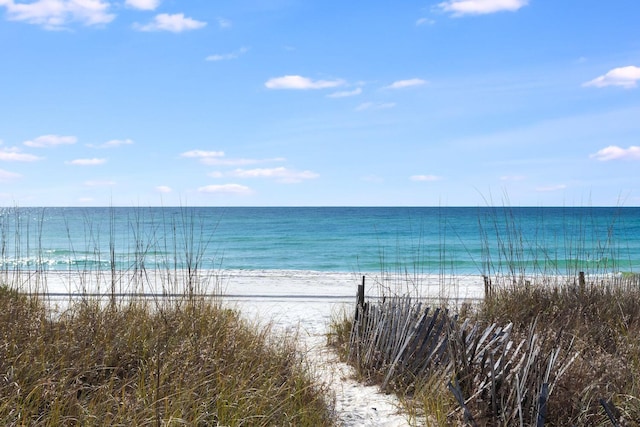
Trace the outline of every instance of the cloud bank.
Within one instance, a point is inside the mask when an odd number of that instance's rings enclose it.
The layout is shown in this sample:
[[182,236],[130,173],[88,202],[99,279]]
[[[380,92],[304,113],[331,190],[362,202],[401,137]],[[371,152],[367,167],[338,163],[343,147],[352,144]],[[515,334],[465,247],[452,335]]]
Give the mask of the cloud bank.
[[152,32],[159,31],[167,31],[175,33],[180,33],[186,31],[201,29],[207,25],[207,22],[200,21],[187,17],[182,13],[174,14],[168,14],[164,13],[162,14],[156,15],[152,22],[146,25],[136,24],[135,23],[134,28],[140,31]]
[[238,184],[222,184],[220,185],[211,185],[205,186],[198,188],[198,192],[203,193],[212,193],[235,194],[249,194],[252,192],[250,188],[246,186]]
[[439,3],[436,7],[440,10],[451,14],[456,17],[466,15],[477,15],[488,14],[505,11],[515,12],[528,4],[528,0],[450,0]]
[[77,138],[74,136],[45,135],[44,135],[31,140],[25,141],[24,145],[31,147],[35,147],[39,148],[50,147],[61,145],[69,145],[77,143]]
[[627,66],[623,67],[615,68],[604,74],[582,85],[586,87],[595,87],[600,88],[610,86],[618,86],[627,89],[635,88],[640,80],[640,67],[632,66]]
[[126,0],[125,5],[136,9],[143,10],[154,10],[160,5],[160,0]]
[[20,152],[20,150],[16,148],[11,148],[9,149],[4,149],[0,150],[0,161],[30,162],[41,160],[42,158],[37,156]]
[[315,80],[297,75],[287,75],[269,79],[264,85],[269,89],[289,89],[298,90],[321,89],[332,88],[340,86],[344,84],[344,81],[339,79],[333,80]]
[[241,178],[273,178],[284,183],[297,183],[309,179],[314,179],[319,177],[319,174],[309,171],[297,171],[288,169],[284,167],[278,167],[276,168],[259,168],[246,170],[242,169],[238,169],[230,173],[230,175]]
[[623,160],[640,160],[640,146],[631,146],[625,149],[618,146],[613,145],[602,149],[595,153],[589,157],[600,161]]
[[115,14],[109,13],[110,3],[102,0],[40,0],[30,3],[16,2],[13,0],[0,0],[0,6],[5,6],[7,13],[7,19],[14,21],[20,21],[35,25],[39,25],[48,30],[60,30],[65,28],[70,24],[76,22],[86,26],[90,26],[103,25],[109,23],[115,19]]
[[105,163],[106,163],[107,159],[101,158],[80,158],[82,159],[77,159],[66,162],[65,163],[70,165],[87,166],[92,166],[101,165]]
[[390,85],[384,88],[389,89],[399,89],[418,86],[421,86],[427,83],[425,80],[417,78],[413,78],[413,79],[402,80],[394,82]]

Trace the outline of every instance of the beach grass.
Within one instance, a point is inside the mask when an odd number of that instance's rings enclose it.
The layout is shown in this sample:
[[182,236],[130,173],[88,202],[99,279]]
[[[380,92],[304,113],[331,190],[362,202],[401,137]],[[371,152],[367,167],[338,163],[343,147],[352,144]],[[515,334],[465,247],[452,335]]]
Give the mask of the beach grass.
[[130,299],[113,305],[90,299],[81,299],[59,313],[53,313],[42,300],[5,286],[0,289],[0,332],[2,336],[0,351],[0,424],[5,425],[144,425],[243,426],[330,425],[334,423],[330,397],[325,386],[316,382],[296,347],[297,338],[294,333],[275,333],[268,325],[259,326],[243,320],[237,311],[224,308],[217,302],[190,298],[157,304],[144,300]]
[[573,340],[573,350],[579,353],[577,357],[557,384],[549,406],[550,415],[560,423],[568,423],[575,425],[602,425],[611,422],[603,406],[603,402],[610,408],[619,425],[638,425],[640,421],[640,281],[638,276],[629,275],[625,277],[580,282],[580,278],[563,285],[545,285],[513,286],[497,289],[481,303],[471,315],[480,321],[501,323],[512,322],[518,330],[524,330],[535,320],[541,328],[564,340]]
[[[389,378],[393,357],[384,360],[374,355],[388,353],[389,331],[374,335],[375,323],[363,334],[358,333],[353,314],[345,313],[332,319],[328,341],[346,361],[356,367],[360,381],[377,384],[400,397],[406,414],[418,425],[500,425],[539,425],[541,388],[546,387],[548,393],[544,411],[544,425],[559,426],[573,425],[588,426],[618,425],[623,426],[640,426],[640,281],[637,275],[606,280],[550,284],[546,281],[496,287],[481,301],[446,307],[451,327],[442,321],[441,339],[423,342],[442,343],[445,355],[418,371],[402,370],[402,363],[415,363],[410,357],[396,367],[393,377]],[[368,309],[377,320],[388,316],[386,325],[406,323],[406,329],[399,328],[399,336],[408,337],[417,321],[406,321],[393,311],[406,302],[395,303],[391,296],[383,303],[370,302]],[[505,345],[491,347],[485,343],[505,337]],[[489,372],[493,366],[501,371],[494,376]],[[354,344],[354,334],[365,341]],[[464,404],[455,398],[458,391]],[[502,328],[500,335],[493,333]],[[484,344],[488,351],[481,352]]]

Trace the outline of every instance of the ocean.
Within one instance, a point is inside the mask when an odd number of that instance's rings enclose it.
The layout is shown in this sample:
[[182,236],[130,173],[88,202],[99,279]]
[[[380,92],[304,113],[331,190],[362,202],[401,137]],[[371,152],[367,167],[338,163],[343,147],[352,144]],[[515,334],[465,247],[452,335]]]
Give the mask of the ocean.
[[406,272],[410,274],[465,275],[540,274],[565,275],[584,271],[591,274],[620,274],[640,272],[640,207],[481,207],[58,207],[37,208],[13,207],[0,209],[0,268],[6,271],[92,271],[106,270],[133,271],[194,268],[254,272],[324,272],[329,273]]

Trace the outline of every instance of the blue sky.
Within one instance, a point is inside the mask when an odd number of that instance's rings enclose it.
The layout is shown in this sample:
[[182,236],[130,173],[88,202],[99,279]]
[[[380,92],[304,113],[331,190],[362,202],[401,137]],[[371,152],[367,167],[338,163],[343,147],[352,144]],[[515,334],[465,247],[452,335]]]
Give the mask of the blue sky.
[[640,205],[640,2],[634,0],[563,2],[547,0],[323,1],[299,0],[0,0],[0,206],[188,205],[223,206],[392,205],[476,206],[488,203],[516,205]]

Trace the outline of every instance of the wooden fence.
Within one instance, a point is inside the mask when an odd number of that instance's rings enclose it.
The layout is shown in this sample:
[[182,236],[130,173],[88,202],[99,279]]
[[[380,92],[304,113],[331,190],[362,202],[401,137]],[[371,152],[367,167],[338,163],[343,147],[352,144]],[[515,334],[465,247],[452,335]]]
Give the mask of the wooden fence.
[[447,309],[426,306],[424,302],[407,296],[398,296],[381,299],[373,303],[365,302],[364,283],[359,286],[355,316],[350,338],[348,360],[362,373],[379,380],[383,390],[398,389],[407,390],[416,384],[435,377],[445,382],[459,404],[458,413],[450,413],[451,417],[463,417],[469,425],[489,424],[498,425],[544,426],[548,403],[557,382],[578,355],[571,351],[572,343],[539,333],[534,322],[527,336],[519,339],[513,336],[513,325],[481,325],[468,320],[462,322]]

